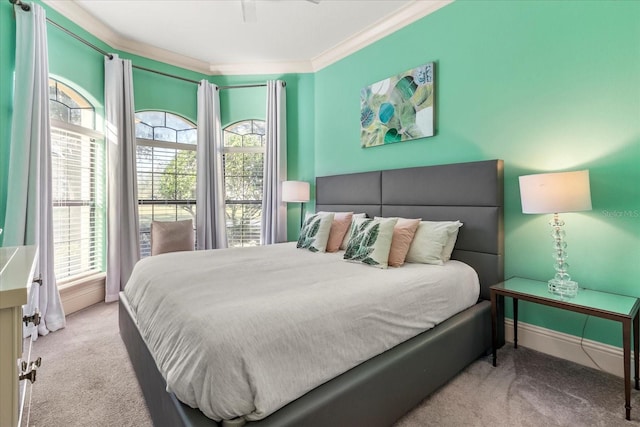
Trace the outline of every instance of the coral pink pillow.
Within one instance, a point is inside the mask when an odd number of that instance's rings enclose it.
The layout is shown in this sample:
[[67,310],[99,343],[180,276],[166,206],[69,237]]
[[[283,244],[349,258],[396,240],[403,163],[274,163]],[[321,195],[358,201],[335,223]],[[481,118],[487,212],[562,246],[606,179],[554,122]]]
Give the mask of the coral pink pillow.
[[421,219],[411,219],[399,218],[394,228],[390,251],[387,265],[397,267],[403,265],[408,252],[417,229],[420,223]]
[[338,251],[345,235],[351,226],[353,212],[339,212],[335,213],[326,247],[326,252],[334,252]]

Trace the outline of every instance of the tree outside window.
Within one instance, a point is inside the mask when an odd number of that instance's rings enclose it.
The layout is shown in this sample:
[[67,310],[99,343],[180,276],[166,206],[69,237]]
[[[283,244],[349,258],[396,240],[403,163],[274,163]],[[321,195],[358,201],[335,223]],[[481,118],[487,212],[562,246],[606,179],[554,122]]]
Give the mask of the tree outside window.
[[[195,125],[182,117],[163,111],[136,112],[137,168],[141,257],[150,256],[150,229],[152,221],[171,221],[191,219],[195,227],[196,204],[196,153],[197,131]],[[225,188],[225,214],[229,247],[250,246],[259,245],[261,228],[264,152],[264,120],[245,120],[230,125],[224,129],[224,145],[223,160]]]
[[195,124],[180,116],[162,111],[146,111],[136,113],[137,168],[141,257],[150,256],[150,229],[152,221],[171,221],[191,219],[195,228],[196,202],[196,153],[197,131]]
[[224,157],[223,162],[224,170],[227,235],[229,247],[250,246],[256,246],[260,244],[263,186],[263,174],[265,147],[264,143],[265,127],[264,121],[258,120],[246,120],[227,126],[224,130]]

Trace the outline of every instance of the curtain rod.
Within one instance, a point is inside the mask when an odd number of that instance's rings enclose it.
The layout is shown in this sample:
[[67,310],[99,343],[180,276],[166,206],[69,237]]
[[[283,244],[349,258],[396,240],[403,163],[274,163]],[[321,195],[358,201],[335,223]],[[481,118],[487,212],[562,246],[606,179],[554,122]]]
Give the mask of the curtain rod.
[[[112,60],[114,56],[76,34],[59,24],[49,18],[45,18],[48,22],[72,37],[95,50]],[[195,84],[199,84],[201,82],[179,76],[132,64],[132,67],[138,69],[177,79]],[[256,87],[265,87],[267,83],[261,83],[257,84],[250,84],[227,86],[218,86],[218,89],[222,90],[227,89]],[[31,9],[30,5],[22,2],[21,0],[8,0],[12,5],[20,7],[24,11],[30,11]],[[287,84],[283,82],[283,87]]]
[[19,0],[9,0],[10,3],[16,6],[18,6],[24,11],[30,11],[30,5],[23,3]]

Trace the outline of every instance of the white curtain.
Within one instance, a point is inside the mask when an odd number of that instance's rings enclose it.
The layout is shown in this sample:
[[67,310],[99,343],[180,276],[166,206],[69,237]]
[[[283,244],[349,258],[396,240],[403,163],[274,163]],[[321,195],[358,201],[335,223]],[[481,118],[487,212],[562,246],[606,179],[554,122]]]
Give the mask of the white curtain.
[[222,157],[223,136],[220,118],[220,104],[218,87],[203,79],[199,84],[197,96],[198,100],[197,123],[198,140],[197,147],[196,233],[197,249],[227,248],[224,195]]
[[287,155],[286,132],[286,98],[285,83],[279,80],[267,82],[266,133],[266,151],[264,168],[262,213],[261,244],[271,244],[287,241],[287,214],[286,205],[282,200],[282,182],[287,179]]
[[135,117],[131,60],[120,59],[117,54],[111,59],[105,57],[105,106],[107,153],[107,251],[106,302],[118,300],[120,291],[124,288],[139,257],[139,237],[136,160]]
[[36,273],[42,280],[42,286],[31,287],[40,294],[31,298],[38,302],[38,307],[42,314],[42,320],[38,328],[39,334],[46,335],[65,326],[65,316],[61,303],[54,272],[51,169],[51,137],[48,102],[48,55],[45,11],[39,5],[32,3],[30,12],[14,7],[16,15],[16,51],[15,82],[12,119],[5,227],[4,246],[38,245],[39,252]]

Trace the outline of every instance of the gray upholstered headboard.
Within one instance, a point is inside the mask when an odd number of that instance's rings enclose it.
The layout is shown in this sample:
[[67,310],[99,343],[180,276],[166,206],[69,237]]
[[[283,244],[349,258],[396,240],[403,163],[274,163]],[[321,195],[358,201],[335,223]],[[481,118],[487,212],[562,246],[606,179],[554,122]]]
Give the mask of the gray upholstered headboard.
[[481,298],[489,300],[489,286],[504,280],[503,190],[503,160],[484,161],[421,167],[320,177],[316,178],[316,210],[366,212],[369,217],[380,216],[390,217],[395,216],[437,221],[446,220],[459,220],[463,222],[452,257],[471,265],[479,274],[481,286]]

